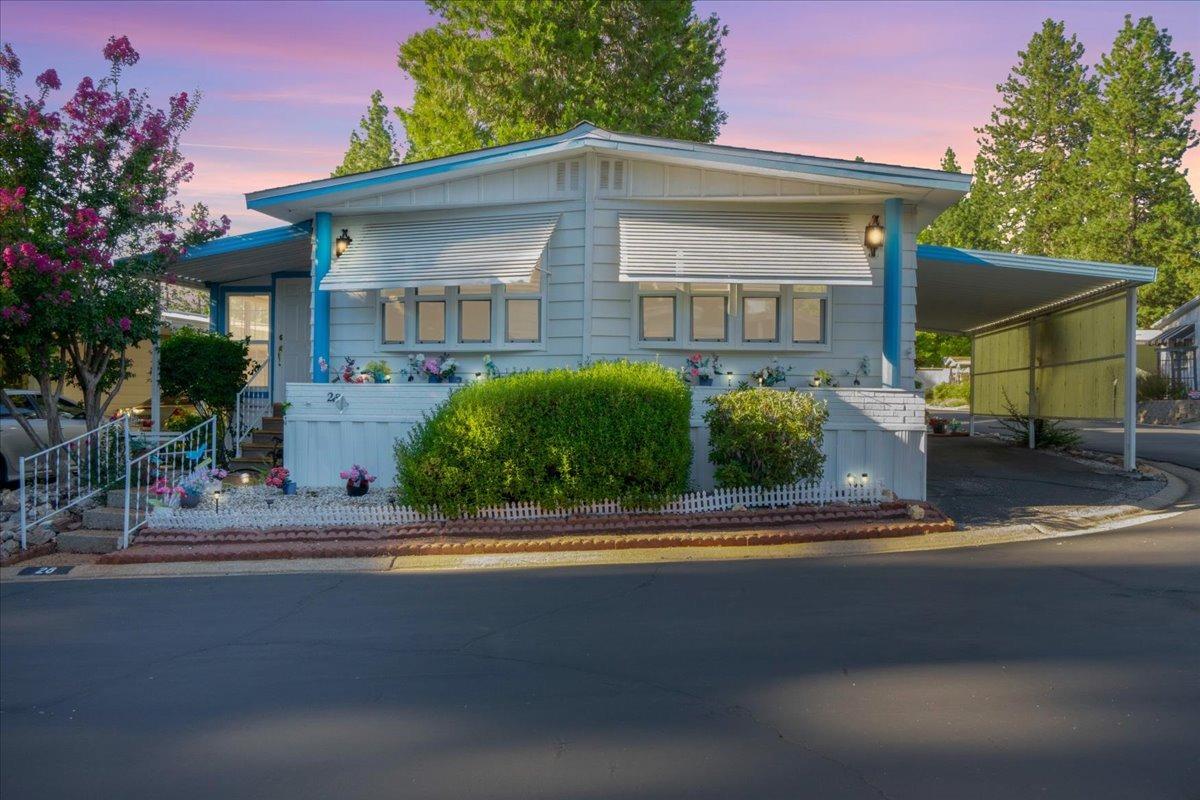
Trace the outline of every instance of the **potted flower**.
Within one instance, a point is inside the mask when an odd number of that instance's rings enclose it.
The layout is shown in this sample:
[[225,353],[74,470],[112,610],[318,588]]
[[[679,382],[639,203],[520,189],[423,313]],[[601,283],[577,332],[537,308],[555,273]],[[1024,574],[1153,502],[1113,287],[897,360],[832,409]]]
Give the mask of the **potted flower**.
[[948,420],[944,418],[932,416],[928,418],[928,423],[931,428],[933,433],[940,435],[945,434],[947,431]]
[[390,366],[386,361],[380,360],[375,360],[367,363],[364,369],[366,373],[370,374],[374,383],[382,384],[391,382],[392,372]]
[[179,496],[179,503],[181,508],[195,508],[199,503],[202,496],[212,483],[218,483],[228,475],[224,469],[215,468],[199,467],[180,481],[177,488],[182,490]]
[[422,354],[418,354],[409,358],[411,374],[425,375],[429,383],[440,383],[444,382],[461,383],[461,377],[455,375],[458,365],[455,359],[447,356],[435,357],[426,357]]
[[286,495],[295,495],[297,489],[296,485],[290,478],[290,472],[287,468],[280,466],[276,466],[270,470],[264,482],[268,485],[279,489]]
[[681,369],[681,373],[685,381],[702,386],[712,386],[714,375],[720,370],[719,358],[716,354],[706,357],[699,353],[695,353],[685,358],[685,365]]
[[814,388],[825,387],[838,387],[837,382],[828,370],[820,369],[815,371],[810,381],[810,385]]
[[376,480],[376,476],[372,476],[367,469],[359,465],[355,464],[351,469],[339,472],[339,476],[347,481],[346,488],[348,496],[355,497],[365,495],[369,489],[369,485]]
[[500,372],[490,354],[486,354],[483,358],[482,364],[484,377],[488,379],[499,377]]
[[170,505],[172,500],[177,497],[182,498],[185,494],[185,490],[180,486],[172,486],[165,477],[158,477],[150,487],[148,492],[156,498],[158,502],[164,505]]
[[751,373],[751,377],[755,379],[762,386],[769,387],[779,384],[786,383],[788,375],[793,369],[790,365],[785,368],[781,366],[777,358],[772,358],[768,364],[755,372]]

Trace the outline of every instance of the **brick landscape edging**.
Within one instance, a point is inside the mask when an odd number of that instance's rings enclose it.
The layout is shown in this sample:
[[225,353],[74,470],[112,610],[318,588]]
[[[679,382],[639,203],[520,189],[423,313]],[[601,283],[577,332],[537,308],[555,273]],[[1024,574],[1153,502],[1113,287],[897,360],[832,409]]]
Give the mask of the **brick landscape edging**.
[[867,508],[846,506],[743,510],[701,515],[634,515],[512,522],[481,519],[385,528],[292,529],[144,532],[130,548],[100,557],[99,564],[299,558],[425,555],[464,555],[710,546],[755,546],[838,540],[889,538],[955,530],[955,523],[929,503],[918,503],[926,515],[922,520],[909,519],[907,503],[888,503]]

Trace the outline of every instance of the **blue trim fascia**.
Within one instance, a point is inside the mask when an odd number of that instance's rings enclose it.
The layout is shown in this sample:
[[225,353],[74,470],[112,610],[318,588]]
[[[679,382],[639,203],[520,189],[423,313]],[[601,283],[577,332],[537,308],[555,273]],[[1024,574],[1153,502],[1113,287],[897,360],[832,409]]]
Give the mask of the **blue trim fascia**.
[[885,387],[900,388],[902,381],[901,349],[903,281],[903,201],[899,198],[890,198],[884,202],[885,229],[884,260],[883,380]]
[[475,157],[461,159],[452,163],[431,165],[427,167],[417,168],[397,174],[383,175],[328,186],[299,190],[263,198],[247,199],[247,207],[252,210],[339,192],[367,188],[372,186],[440,174],[518,153],[523,153],[555,146],[560,142],[539,142],[526,147],[500,153],[487,152]]
[[222,237],[190,248],[180,261],[187,261],[274,245],[305,238],[311,235],[309,222],[304,222],[233,236]]
[[1149,266],[1107,263],[967,249],[924,244],[918,244],[917,249],[917,259],[993,267],[1019,269],[1088,277],[1122,280],[1138,283],[1151,283],[1157,278],[1157,268]]
[[322,372],[319,359],[324,358],[328,366],[330,341],[330,293],[319,288],[322,280],[330,272],[332,257],[333,235],[332,216],[329,212],[316,212],[314,220],[314,242],[312,280],[312,317],[313,321],[311,366],[313,383],[327,383],[329,378],[328,372]]
[[297,278],[309,278],[311,275],[311,271],[279,271],[271,274],[273,282],[278,279]]

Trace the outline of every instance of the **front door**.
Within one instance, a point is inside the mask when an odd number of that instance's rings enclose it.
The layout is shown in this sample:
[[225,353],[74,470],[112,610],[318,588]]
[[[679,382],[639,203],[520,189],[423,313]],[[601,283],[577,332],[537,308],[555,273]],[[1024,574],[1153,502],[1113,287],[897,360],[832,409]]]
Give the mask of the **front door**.
[[309,321],[310,279],[306,278],[277,279],[275,295],[275,326],[273,347],[274,367],[274,400],[282,403],[286,398],[286,383],[311,382],[310,365],[310,334]]

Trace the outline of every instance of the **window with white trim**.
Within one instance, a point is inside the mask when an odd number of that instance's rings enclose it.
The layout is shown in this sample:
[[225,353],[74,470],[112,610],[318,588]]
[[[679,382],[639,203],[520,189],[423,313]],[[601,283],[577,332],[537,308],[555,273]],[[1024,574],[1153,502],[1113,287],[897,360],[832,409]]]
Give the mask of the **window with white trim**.
[[380,290],[378,294],[378,339],[380,346],[389,349],[414,351],[431,347],[458,351],[538,347],[543,343],[545,282],[540,270],[535,270],[529,280],[510,284],[466,284],[458,286],[425,286],[417,288]]
[[641,282],[635,300],[635,339],[643,347],[675,346],[682,348],[715,346],[733,348],[742,347],[782,351],[825,349],[828,343],[828,287],[811,285],[747,284],[701,284]]

